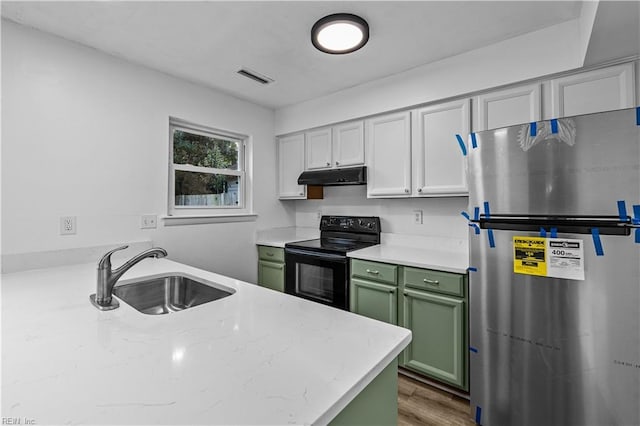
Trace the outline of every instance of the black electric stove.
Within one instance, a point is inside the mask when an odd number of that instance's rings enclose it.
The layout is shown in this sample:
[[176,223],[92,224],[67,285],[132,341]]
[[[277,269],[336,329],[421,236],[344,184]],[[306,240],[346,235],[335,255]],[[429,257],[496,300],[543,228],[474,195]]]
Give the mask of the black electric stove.
[[320,238],[316,239],[289,243],[285,244],[285,261],[286,269],[285,292],[294,295],[342,309],[349,310],[349,274],[350,270],[347,256],[347,252],[379,244],[380,240],[380,219],[376,217],[322,216],[320,223]]

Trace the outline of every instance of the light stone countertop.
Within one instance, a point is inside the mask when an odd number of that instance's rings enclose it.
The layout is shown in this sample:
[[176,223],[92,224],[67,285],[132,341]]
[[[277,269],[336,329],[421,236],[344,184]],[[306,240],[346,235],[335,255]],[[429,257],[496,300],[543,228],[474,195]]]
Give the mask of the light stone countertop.
[[286,227],[282,228],[274,228],[258,231],[256,238],[256,244],[260,245],[284,248],[286,243],[320,238],[320,232],[318,228],[304,227]]
[[144,315],[122,301],[118,310],[100,312],[89,303],[89,294],[95,292],[95,263],[2,274],[2,416],[34,421],[38,424],[326,424],[337,414],[406,347],[412,336],[408,330],[164,259],[145,259],[125,274],[121,283],[125,284],[133,278],[170,273],[182,273],[199,277],[236,290],[232,296],[182,311],[165,315]]
[[466,241],[446,238],[419,237],[388,234],[383,233],[380,245],[373,246],[347,253],[348,257],[358,259],[416,267],[462,274],[466,274],[469,267],[469,258],[468,245]]

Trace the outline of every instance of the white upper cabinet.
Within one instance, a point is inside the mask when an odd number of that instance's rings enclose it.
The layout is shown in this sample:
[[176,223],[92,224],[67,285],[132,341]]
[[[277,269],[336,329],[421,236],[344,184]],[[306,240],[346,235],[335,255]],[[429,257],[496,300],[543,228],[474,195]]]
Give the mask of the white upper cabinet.
[[440,104],[414,110],[413,167],[415,171],[413,196],[439,196],[464,195],[468,194],[466,171],[466,157],[463,153],[455,135],[460,135],[466,143],[470,132],[470,98],[456,101]]
[[563,117],[635,107],[634,71],[632,63],[619,65],[568,76],[551,80],[552,102],[551,118]]
[[332,135],[331,128],[322,129],[306,132],[305,136],[306,150],[306,169],[308,170],[328,168],[332,166]]
[[364,125],[363,121],[356,121],[342,124],[327,128],[306,132],[305,136],[306,142],[306,169],[311,170],[318,169],[337,168],[364,164]]
[[476,112],[474,119],[474,127],[475,131],[480,131],[542,120],[541,107],[541,84],[537,83],[488,93],[477,96]]
[[367,120],[365,136],[366,140],[367,174],[367,194],[368,198],[406,197],[410,195],[411,189],[411,119],[409,110],[376,117]]
[[278,194],[280,199],[301,199],[306,198],[306,186],[297,184],[297,179],[304,169],[305,161],[305,142],[304,133],[283,137],[278,139],[278,163],[279,167],[278,174]]
[[342,124],[333,127],[333,166],[337,167],[362,165],[365,161],[364,154],[365,150],[364,145],[364,121],[357,121]]

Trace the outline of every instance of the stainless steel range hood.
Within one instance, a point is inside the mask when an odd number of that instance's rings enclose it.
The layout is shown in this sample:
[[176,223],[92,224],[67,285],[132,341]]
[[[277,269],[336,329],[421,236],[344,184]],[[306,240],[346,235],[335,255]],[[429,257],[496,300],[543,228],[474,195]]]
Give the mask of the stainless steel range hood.
[[358,166],[360,167],[355,167],[335,169],[309,171],[305,171],[298,177],[298,184],[303,185],[329,186],[350,185],[361,185],[366,184],[366,166]]

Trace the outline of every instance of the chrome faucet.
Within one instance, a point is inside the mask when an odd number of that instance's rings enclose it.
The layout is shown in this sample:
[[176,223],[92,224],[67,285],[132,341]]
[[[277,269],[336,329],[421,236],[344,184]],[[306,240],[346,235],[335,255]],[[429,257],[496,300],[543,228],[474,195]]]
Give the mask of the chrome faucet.
[[91,303],[100,310],[111,310],[119,307],[119,302],[112,297],[113,288],[118,279],[128,270],[133,266],[142,260],[148,257],[160,258],[167,256],[166,250],[157,247],[146,250],[136,255],[117,269],[112,270],[111,266],[111,256],[114,252],[128,248],[128,244],[114,249],[108,252],[102,257],[98,263],[97,274],[97,293],[90,296]]

